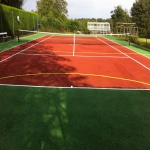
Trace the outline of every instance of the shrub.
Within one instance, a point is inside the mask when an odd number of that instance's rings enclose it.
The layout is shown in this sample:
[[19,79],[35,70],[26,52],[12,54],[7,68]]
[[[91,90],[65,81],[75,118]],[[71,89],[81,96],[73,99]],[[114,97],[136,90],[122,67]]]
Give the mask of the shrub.
[[[37,14],[32,12],[28,12],[23,10],[8,6],[1,4],[0,5],[0,32],[6,32],[13,37],[15,37],[18,33],[18,29],[29,30],[36,30],[37,28],[38,16]],[[19,16],[20,22],[17,20],[17,16]]]

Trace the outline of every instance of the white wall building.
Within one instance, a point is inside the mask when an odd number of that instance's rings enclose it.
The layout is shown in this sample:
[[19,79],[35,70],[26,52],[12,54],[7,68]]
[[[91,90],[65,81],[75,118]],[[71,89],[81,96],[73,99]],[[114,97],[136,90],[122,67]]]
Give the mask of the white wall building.
[[88,30],[89,30],[93,33],[101,34],[105,34],[110,33],[110,23],[108,22],[87,22],[87,26]]

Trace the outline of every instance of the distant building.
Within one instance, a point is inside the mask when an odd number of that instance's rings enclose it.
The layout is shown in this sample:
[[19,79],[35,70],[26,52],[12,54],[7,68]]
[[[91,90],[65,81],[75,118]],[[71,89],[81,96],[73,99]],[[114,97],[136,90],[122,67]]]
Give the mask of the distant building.
[[98,34],[105,34],[110,33],[110,23],[108,22],[87,22],[87,26],[88,30],[89,30],[93,33]]

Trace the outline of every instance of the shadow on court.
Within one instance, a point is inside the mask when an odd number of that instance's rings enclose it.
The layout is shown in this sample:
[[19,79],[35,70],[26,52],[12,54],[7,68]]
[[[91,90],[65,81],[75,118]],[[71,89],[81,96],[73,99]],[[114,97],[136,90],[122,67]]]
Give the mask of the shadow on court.
[[[73,72],[77,72],[76,68],[73,66],[71,66],[71,60],[68,58],[61,56],[58,55],[53,52],[53,46],[47,46],[46,44],[42,45],[38,44],[36,47],[36,45],[27,50],[16,55],[9,59],[2,62],[0,68],[0,83],[3,84],[27,85],[46,86],[60,86],[67,87],[80,85],[81,86],[90,86],[86,81],[86,77],[75,75],[77,76],[70,76],[69,73]],[[11,52],[2,53],[1,56],[2,60],[9,57],[9,55],[11,56],[16,53],[17,53],[18,50],[23,49],[23,45],[21,45],[16,48],[11,50]],[[24,45],[29,48],[30,44],[31,43]]]

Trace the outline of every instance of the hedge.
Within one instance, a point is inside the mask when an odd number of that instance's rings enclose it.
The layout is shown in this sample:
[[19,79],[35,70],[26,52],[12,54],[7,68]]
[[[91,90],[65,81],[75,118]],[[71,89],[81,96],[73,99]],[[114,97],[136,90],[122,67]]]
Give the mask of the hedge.
[[[16,37],[18,33],[18,29],[29,30],[37,30],[38,15],[37,14],[32,12],[28,12],[23,10],[8,6],[1,4],[0,5],[0,32],[6,32],[13,37]],[[19,17],[20,22],[18,22],[17,17],[18,15]]]

